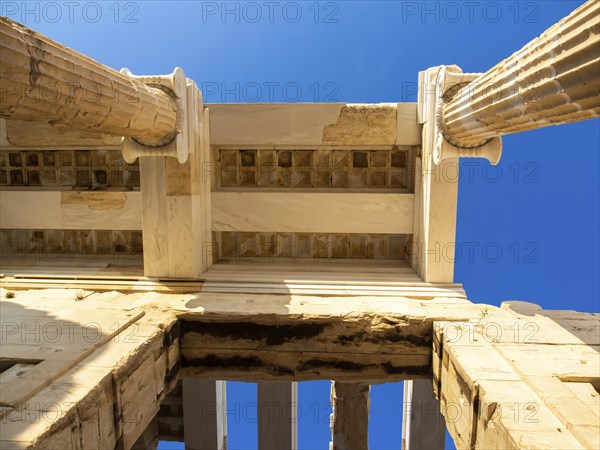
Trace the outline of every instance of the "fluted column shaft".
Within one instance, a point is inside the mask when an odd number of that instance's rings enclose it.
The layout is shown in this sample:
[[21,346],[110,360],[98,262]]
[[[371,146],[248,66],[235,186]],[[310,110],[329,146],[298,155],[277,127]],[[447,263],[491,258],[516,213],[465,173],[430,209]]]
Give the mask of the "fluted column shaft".
[[368,429],[370,398],[369,394],[370,390],[370,385],[366,383],[356,382],[346,382],[332,381],[331,390],[331,395],[332,413],[330,419],[330,426],[332,434],[332,442],[330,442],[330,450],[361,450],[368,449]]
[[177,107],[175,101],[163,90],[145,85],[124,75],[3,16],[0,20],[0,117],[4,118],[60,124],[73,128],[135,138],[148,145],[158,145],[170,141],[176,133]]
[[491,138],[547,126],[568,123],[598,117],[600,113],[600,19],[600,1],[589,0],[521,49],[464,87],[444,106],[442,116],[442,132],[447,141],[458,147],[469,147],[481,145]]

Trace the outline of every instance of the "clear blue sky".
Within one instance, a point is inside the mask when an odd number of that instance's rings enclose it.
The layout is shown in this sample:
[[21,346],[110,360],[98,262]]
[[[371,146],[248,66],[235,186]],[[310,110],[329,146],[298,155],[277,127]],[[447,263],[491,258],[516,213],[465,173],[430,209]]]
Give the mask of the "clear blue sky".
[[[21,2],[3,1],[2,13],[115,68],[127,67],[137,74],[163,74],[179,66],[204,89],[207,102],[286,101],[313,101],[380,102],[417,101],[414,92],[418,71],[440,64],[457,64],[466,72],[484,71],[511,54],[583,2],[577,1],[503,2],[402,2],[398,1],[274,2],[227,3],[217,2],[80,2],[70,8],[64,3],[29,5],[26,16]],[[549,308],[598,312],[599,308],[599,120],[595,120],[504,137],[502,161],[496,170],[480,159],[461,163],[457,235],[456,282],[463,283],[472,301],[497,304],[506,299],[528,300]],[[300,384],[300,449],[326,449],[329,438],[329,386],[327,382]],[[391,384],[372,388],[371,450],[400,449],[402,384]],[[232,382],[228,386],[229,449],[256,449],[256,428],[250,404],[255,401],[255,386]]]

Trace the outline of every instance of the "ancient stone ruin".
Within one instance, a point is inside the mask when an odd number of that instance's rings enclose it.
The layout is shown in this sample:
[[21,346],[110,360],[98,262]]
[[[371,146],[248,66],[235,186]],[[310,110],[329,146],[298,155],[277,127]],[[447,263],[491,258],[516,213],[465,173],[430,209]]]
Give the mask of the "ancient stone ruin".
[[[0,20],[0,182],[0,241],[2,248],[0,374],[0,448],[5,449],[155,449],[159,439],[185,441],[188,450],[226,449],[225,379],[258,382],[258,405],[296,405],[298,381],[332,380],[331,449],[367,449],[370,384],[406,380],[402,444],[405,449],[443,448],[446,426],[458,449],[600,448],[600,315],[543,309],[532,303],[508,301],[500,307],[471,303],[461,285],[453,282],[454,259],[443,257],[455,242],[458,157],[485,157],[494,165],[501,159],[503,135],[600,116],[600,2],[590,0],[523,48],[485,73],[463,73],[458,66],[438,66],[419,73],[418,103],[204,104],[199,88],[179,67],[169,76],[137,76],[126,70],[116,71],[7,18]],[[297,424],[291,413],[258,420],[259,449],[297,449]],[[493,102],[485,93],[490,84],[498,87]]]

